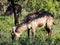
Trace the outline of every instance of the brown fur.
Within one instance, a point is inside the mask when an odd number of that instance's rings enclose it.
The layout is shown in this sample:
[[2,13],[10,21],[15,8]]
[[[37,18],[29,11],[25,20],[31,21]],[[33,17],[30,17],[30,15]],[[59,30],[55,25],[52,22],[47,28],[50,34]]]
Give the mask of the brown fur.
[[39,27],[43,27],[47,30],[49,37],[51,35],[52,31],[53,18],[53,15],[48,12],[35,12],[37,13],[28,14],[23,20],[16,28],[12,35],[12,39],[15,39],[13,38],[18,39],[23,32],[27,29],[28,29],[28,37],[30,35],[29,32],[31,30],[33,38],[35,35],[35,29]]

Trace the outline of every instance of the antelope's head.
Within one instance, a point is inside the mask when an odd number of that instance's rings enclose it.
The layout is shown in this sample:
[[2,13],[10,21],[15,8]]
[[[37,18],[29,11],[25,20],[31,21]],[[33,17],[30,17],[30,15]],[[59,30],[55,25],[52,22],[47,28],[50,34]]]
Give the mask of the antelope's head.
[[17,27],[13,27],[12,30],[12,40],[18,40],[19,36],[20,36],[19,33],[15,32],[16,28]]

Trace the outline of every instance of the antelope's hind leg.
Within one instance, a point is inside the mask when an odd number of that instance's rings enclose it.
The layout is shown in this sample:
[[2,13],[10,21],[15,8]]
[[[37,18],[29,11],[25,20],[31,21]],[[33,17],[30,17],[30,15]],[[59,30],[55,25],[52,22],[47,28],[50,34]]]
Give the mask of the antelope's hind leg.
[[51,36],[52,32],[52,28],[50,27],[45,27],[46,31],[47,29],[48,35],[49,36]]
[[45,29],[47,30],[48,34],[48,36],[51,36],[52,32],[52,28],[53,22],[53,17],[49,16],[46,22],[46,26]]

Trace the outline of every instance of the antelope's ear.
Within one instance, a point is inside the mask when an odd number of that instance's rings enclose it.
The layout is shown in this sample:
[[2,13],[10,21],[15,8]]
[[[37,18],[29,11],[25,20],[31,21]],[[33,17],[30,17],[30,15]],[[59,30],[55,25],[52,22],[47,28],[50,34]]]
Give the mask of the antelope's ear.
[[12,30],[12,32],[15,32],[16,28],[17,27],[13,27]]

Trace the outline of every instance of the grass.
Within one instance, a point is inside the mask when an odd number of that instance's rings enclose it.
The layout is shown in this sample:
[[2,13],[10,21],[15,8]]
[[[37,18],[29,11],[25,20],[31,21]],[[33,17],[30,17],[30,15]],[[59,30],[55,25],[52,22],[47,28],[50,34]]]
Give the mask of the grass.
[[[3,17],[5,16],[0,16],[0,45],[60,45],[60,23],[56,24],[58,25],[53,25],[53,32],[51,37],[48,37],[47,34],[46,30],[42,28],[43,29],[37,29],[36,32],[36,36],[33,40],[31,34],[29,39],[27,36],[27,31],[24,32],[21,36],[18,41],[12,41],[11,38],[11,34],[12,28],[14,25],[14,21],[13,16],[9,16]],[[24,15],[24,14],[23,13],[23,15]],[[58,20],[58,22],[59,22],[59,21]]]

